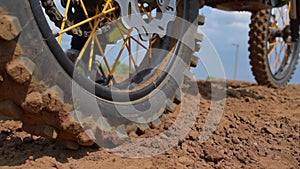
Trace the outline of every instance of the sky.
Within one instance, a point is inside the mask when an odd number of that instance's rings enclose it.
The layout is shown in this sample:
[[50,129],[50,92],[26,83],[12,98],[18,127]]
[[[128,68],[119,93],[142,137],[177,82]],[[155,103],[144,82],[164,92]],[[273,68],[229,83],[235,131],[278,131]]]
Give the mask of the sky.
[[[255,81],[251,71],[251,69],[248,57],[249,56],[248,47],[248,34],[249,30],[250,18],[251,14],[247,12],[231,12],[223,11],[207,7],[203,8],[205,9],[200,10],[200,14],[204,15],[206,18],[205,25],[200,27],[199,30],[206,36],[203,43],[200,52],[196,54],[203,60],[207,59],[213,55],[217,55],[220,57],[225,73],[227,79],[234,79],[235,57],[236,47],[231,44],[240,44],[239,53],[237,80],[248,81],[253,82]],[[196,69],[192,69],[197,79],[202,79],[208,76],[205,66],[202,62]],[[298,63],[298,68],[295,73],[291,82],[293,84],[300,84],[300,66]],[[214,47],[216,51],[212,51]],[[217,66],[216,69],[220,69]],[[209,46],[212,45],[213,47]]]

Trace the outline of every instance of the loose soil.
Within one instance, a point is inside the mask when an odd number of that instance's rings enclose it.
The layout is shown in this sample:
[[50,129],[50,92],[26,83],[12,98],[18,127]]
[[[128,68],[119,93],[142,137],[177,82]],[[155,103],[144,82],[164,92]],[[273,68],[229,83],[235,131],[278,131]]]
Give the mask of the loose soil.
[[[199,81],[198,85],[201,93],[200,110],[198,114],[197,121],[186,138],[180,141],[177,146],[159,155],[153,157],[136,159],[127,158],[114,155],[99,147],[80,148],[79,150],[69,150],[56,144],[52,141],[40,137],[32,136],[21,129],[21,123],[16,121],[6,120],[0,120],[0,168],[56,168],[60,169],[91,168],[105,168],[116,169],[120,168],[131,169],[149,168],[147,169],[192,168],[272,168],[276,169],[289,168],[300,168],[300,85],[293,85],[279,89],[275,89],[259,86],[253,83],[231,81],[227,82],[227,95],[225,109],[222,119],[217,129],[210,138],[203,143],[199,142],[199,132],[205,121],[206,116],[210,106],[210,93],[212,86],[209,81]],[[153,129],[146,132],[146,135],[155,133],[168,125],[168,119],[157,129]],[[196,101],[190,100],[191,104],[200,104]]]

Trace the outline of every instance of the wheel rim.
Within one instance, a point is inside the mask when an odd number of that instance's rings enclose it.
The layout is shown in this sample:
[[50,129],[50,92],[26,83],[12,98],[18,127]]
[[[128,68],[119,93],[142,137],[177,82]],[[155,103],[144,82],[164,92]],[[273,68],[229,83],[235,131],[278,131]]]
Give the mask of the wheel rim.
[[[152,83],[150,83],[145,85],[142,89],[138,88],[138,91],[134,91],[127,93],[124,94],[124,98],[121,93],[119,98],[114,98],[114,100],[121,101],[128,101],[128,96],[131,100],[135,100],[140,98],[151,92],[154,89],[161,83],[166,76],[166,73],[162,72]],[[100,97],[108,100],[112,100],[111,95],[112,97],[111,89],[106,88],[108,87],[103,88],[103,86],[98,84],[92,84],[86,80],[90,80],[89,78],[80,76],[79,83],[86,89],[93,88],[94,86],[95,90],[95,94]],[[63,64],[67,64],[68,70],[66,71],[70,74],[68,75],[72,74],[74,69],[72,64],[68,61],[69,63],[66,63],[66,58],[57,58],[63,60]],[[71,29],[69,28],[64,29],[64,28],[59,31],[61,32],[57,34],[58,36],[58,42],[60,41],[59,39],[63,39],[61,35],[69,31]],[[172,65],[172,61],[170,59],[167,63],[167,65],[164,65],[166,72],[168,68]],[[163,37],[164,41],[170,41],[170,38],[167,37]],[[99,44],[96,39],[94,42],[94,46],[99,46]],[[122,49],[124,50],[126,47],[128,50],[127,44],[126,46],[123,42]],[[62,50],[61,50],[57,53],[60,53],[60,57],[62,57]],[[168,47],[167,42],[164,46],[166,50]],[[78,60],[82,60],[79,58],[83,58],[83,53],[80,57],[80,54]],[[94,39],[91,35],[88,40],[90,43],[89,39]],[[111,9],[108,11],[112,11],[116,9],[110,8],[108,8]],[[113,66],[114,68],[117,62],[111,65]],[[137,42],[138,40],[136,39],[131,40]],[[89,66],[88,66],[90,69],[91,62],[89,62]],[[97,13],[97,16],[102,14],[101,13]],[[176,50],[175,49],[174,54],[175,55],[176,54]],[[35,5],[33,5],[33,8],[35,8]],[[88,23],[86,20],[84,23]],[[110,71],[109,74],[113,74]],[[143,47],[140,48],[144,48],[142,45],[139,45]],[[36,2],[35,0],[31,0],[31,1],[35,1]],[[113,94],[116,95],[120,95],[118,94]],[[126,39],[125,37],[125,41],[126,43]],[[134,62],[133,60],[130,61]],[[76,25],[77,26],[80,24]],[[49,31],[48,34],[49,36]],[[52,44],[53,46],[53,41]],[[112,70],[114,69],[109,69]]]
[[275,79],[279,80],[285,77],[286,71],[289,71],[289,67],[291,63],[294,54],[295,46],[297,46],[296,42],[292,42],[292,39],[290,31],[290,20],[289,15],[291,7],[290,3],[280,8],[275,8],[271,10],[267,34],[268,38],[266,46],[267,46],[267,54],[269,69],[271,73]]

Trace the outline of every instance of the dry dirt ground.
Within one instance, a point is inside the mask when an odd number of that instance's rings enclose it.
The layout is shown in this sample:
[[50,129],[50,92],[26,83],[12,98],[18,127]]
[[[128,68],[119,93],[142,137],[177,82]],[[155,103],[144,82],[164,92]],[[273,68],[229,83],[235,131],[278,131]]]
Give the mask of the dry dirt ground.
[[[199,104],[201,108],[196,122],[190,133],[173,148],[168,151],[156,156],[147,158],[135,159],[120,157],[109,153],[103,149],[97,147],[81,148],[76,151],[68,150],[55,144],[51,141],[36,137],[32,137],[28,134],[22,131],[20,122],[10,121],[0,121],[0,168],[55,168],[62,169],[89,168],[134,169],[147,168],[151,169],[194,168],[272,168],[280,169],[285,168],[300,168],[300,85],[293,85],[279,89],[273,89],[256,85],[252,83],[238,82],[227,82],[227,96],[225,110],[220,124],[217,129],[209,139],[203,143],[198,142],[199,132],[209,109],[210,101],[210,92],[211,86],[209,82],[202,81],[198,83],[201,93],[201,99]],[[167,125],[165,121],[160,128],[162,128]],[[151,133],[155,131],[147,131]]]

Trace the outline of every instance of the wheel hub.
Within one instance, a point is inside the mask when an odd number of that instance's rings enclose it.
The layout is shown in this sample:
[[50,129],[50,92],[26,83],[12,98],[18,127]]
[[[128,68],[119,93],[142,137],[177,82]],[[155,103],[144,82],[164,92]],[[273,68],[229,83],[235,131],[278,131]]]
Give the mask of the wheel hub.
[[283,27],[285,28],[279,29],[280,28],[272,30],[271,35],[271,39],[274,39],[278,37],[284,38],[282,39],[286,42],[288,42],[289,41],[291,37],[291,32],[290,27],[288,24],[287,26]]

